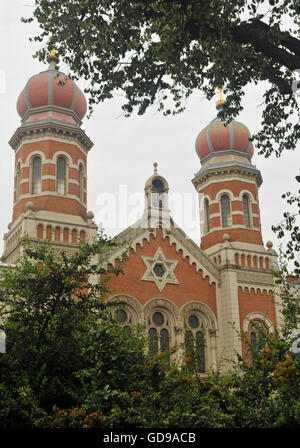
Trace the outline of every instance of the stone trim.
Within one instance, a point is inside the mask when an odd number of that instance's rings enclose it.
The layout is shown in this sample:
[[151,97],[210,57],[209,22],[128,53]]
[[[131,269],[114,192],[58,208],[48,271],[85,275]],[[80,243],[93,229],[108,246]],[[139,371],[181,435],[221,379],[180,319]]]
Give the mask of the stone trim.
[[215,315],[211,309],[205,304],[201,302],[197,302],[193,301],[192,302],[188,302],[181,307],[180,311],[181,315],[183,320],[184,319],[186,314],[194,312],[198,312],[202,316],[204,316],[204,319],[207,325],[206,328],[210,329],[213,333],[218,331],[218,323]]
[[[232,202],[234,202],[241,203],[241,201],[239,197],[240,196],[233,196]],[[210,205],[217,204],[219,204],[219,200],[215,200],[217,199],[213,200],[210,200]],[[253,200],[252,202],[251,200],[251,204],[259,205],[258,201]],[[207,194],[205,194],[205,197],[209,198]],[[233,194],[232,191],[231,193]],[[200,194],[202,194],[201,192]]]
[[[22,140],[15,150],[15,148],[13,148],[16,155],[20,151],[23,146],[23,144],[27,144],[46,141],[53,141],[61,143],[68,144],[75,146],[86,155],[88,154],[86,150],[80,145],[79,146],[78,142],[67,138],[64,139],[50,135],[49,136],[41,137],[37,138],[27,139],[23,142]],[[44,163],[48,163],[48,160],[49,160],[49,164],[52,159],[46,159],[45,158],[46,162]]]
[[[30,158],[35,155],[37,155],[41,156],[43,165],[52,165],[56,166],[56,161],[53,159],[46,159],[44,153],[41,151],[33,151],[28,157],[27,159],[28,161],[22,164],[21,162],[21,169],[24,168],[29,168],[30,166]],[[62,151],[58,151],[56,152],[55,152],[53,157],[57,157],[56,158],[60,155],[64,155],[70,157],[72,157],[66,152]],[[69,158],[69,163],[68,167],[73,169],[78,170],[78,164],[73,164],[71,159],[71,162]],[[85,174],[85,178],[87,177]]]
[[203,270],[203,279],[207,276],[209,277],[209,284],[216,283],[220,283],[220,274],[218,269],[215,265],[205,253],[205,252],[200,249],[193,240],[189,239],[185,233],[178,227],[174,223],[174,227],[170,229],[163,229],[163,238],[169,238],[169,245],[176,244],[176,252],[182,251],[182,258],[184,259],[188,257],[190,266],[195,263],[197,271]]
[[[225,227],[222,226],[214,227],[208,232],[206,234],[212,233],[219,230],[223,230],[225,233],[227,230],[228,229],[237,228],[253,230],[258,231],[260,231],[260,227],[253,226],[249,227],[246,226],[242,224],[230,224],[229,226]],[[221,242],[220,244],[222,244]]]
[[180,313],[178,308],[174,303],[169,300],[165,298],[151,298],[143,307],[143,311],[145,318],[149,317],[151,313],[154,309],[155,310],[159,311],[160,310],[168,313],[174,327],[178,327],[178,325],[180,321]]
[[[169,238],[169,246],[175,243],[177,254],[181,249],[182,253],[182,259],[188,257],[190,266],[194,263],[196,271],[203,271],[203,278],[208,277],[209,279],[209,284],[215,283],[219,284],[220,278],[219,268],[213,263],[205,252],[201,250],[196,243],[187,237],[187,235],[171,220],[172,223],[170,228],[163,228],[163,239]],[[151,228],[139,227],[143,220],[141,220],[129,227],[115,237],[114,240],[121,243],[127,242],[130,244],[130,248],[126,250],[128,255],[131,248],[136,253],[136,247],[138,244],[143,248],[143,241],[145,238],[149,244],[151,235],[156,239],[156,228]],[[121,257],[125,250],[124,246],[123,247],[114,249],[107,263],[114,264],[117,259]]]
[[272,334],[274,331],[274,327],[272,323],[268,318],[267,316],[259,312],[251,312],[253,313],[249,313],[245,318],[243,324],[243,332],[246,333],[248,332],[249,326],[252,320],[259,320],[264,322],[268,327],[269,330]]
[[80,201],[78,197],[78,196],[73,195],[66,193],[68,194],[60,194],[55,191],[43,191],[39,193],[25,194],[19,197],[19,199],[14,203],[14,207],[21,199],[27,199],[39,197],[44,196],[54,196],[56,197],[70,199],[75,200],[86,207],[86,205],[85,203]]
[[[208,184],[210,184],[212,179],[214,183],[220,181],[222,182],[232,180],[241,180],[245,182],[245,177],[248,183],[252,183],[259,187],[262,183],[262,178],[260,172],[253,165],[249,165],[249,167],[243,166],[244,167],[239,166],[233,161],[231,165],[219,167],[208,167],[202,172],[198,172],[192,180],[192,182],[196,189],[204,188]],[[237,173],[241,176],[236,176]],[[253,178],[252,182],[249,179]]]
[[73,142],[77,142],[79,147],[84,149],[86,153],[92,148],[93,144],[92,142],[85,133],[82,129],[69,126],[65,124],[58,123],[54,123],[50,120],[43,123],[33,123],[19,127],[15,132],[9,142],[10,146],[16,151],[20,145],[24,143],[28,143],[28,140],[34,138],[34,141],[38,140],[39,141],[47,136],[52,137],[57,141],[57,138],[60,137],[63,141],[70,140]]
[[247,285],[255,285],[255,289],[260,289],[261,287],[265,290],[267,285],[270,288],[274,288],[273,278],[273,274],[270,272],[262,272],[254,268],[249,268],[241,267],[237,272],[237,283],[240,284],[239,286],[243,285],[243,288],[247,287]]
[[[123,302],[125,303],[124,307],[130,314],[132,318],[132,325],[144,324],[143,323],[143,309],[141,304],[133,297],[126,294],[116,294],[116,295],[109,297],[108,302],[118,301]],[[117,308],[113,308],[114,312]]]
[[[146,270],[141,280],[154,282],[161,293],[166,284],[179,284],[179,283],[174,273],[174,269],[175,269],[179,261],[167,259],[164,254],[160,247],[159,247],[155,253],[154,257],[144,256],[141,257],[144,262],[146,266]],[[162,277],[158,277],[155,273],[153,269],[157,262],[163,266],[164,270]]]

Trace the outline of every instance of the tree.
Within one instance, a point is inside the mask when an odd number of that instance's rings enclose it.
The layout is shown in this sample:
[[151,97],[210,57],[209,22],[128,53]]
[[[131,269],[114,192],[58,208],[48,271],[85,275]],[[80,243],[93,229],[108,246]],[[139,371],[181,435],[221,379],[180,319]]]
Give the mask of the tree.
[[[5,330],[7,343],[6,353],[1,355],[0,382],[0,398],[2,402],[0,416],[2,427],[13,420],[17,421],[16,408],[21,415],[19,424],[31,424],[31,412],[41,415],[45,412],[50,412],[55,405],[64,407],[74,405],[80,398],[80,383],[75,373],[88,366],[87,358],[81,355],[86,341],[85,335],[95,323],[108,318],[104,299],[108,291],[109,275],[116,275],[120,272],[120,268],[110,268],[110,274],[99,263],[95,263],[95,257],[105,258],[115,243],[107,238],[103,234],[99,234],[98,239],[92,244],[80,243],[77,251],[70,255],[55,252],[47,241],[39,244],[24,241],[24,250],[16,266],[8,268],[1,272],[0,285],[0,317],[1,327]],[[99,276],[105,274],[106,280],[99,282]]]
[[[300,274],[300,229],[298,223],[300,212],[300,189],[298,195],[288,192],[282,195],[282,198],[284,198],[290,206],[294,206],[294,210],[285,212],[283,213],[284,219],[277,225],[273,225],[272,230],[276,233],[279,239],[288,236],[288,240],[286,245],[286,249],[284,252],[281,248],[281,255],[286,263],[281,266],[281,272],[285,272],[286,276],[293,275],[299,278]],[[289,270],[287,265],[288,261],[290,263]],[[288,271],[292,269],[292,273]]]
[[[215,0],[211,1],[201,0],[108,0],[36,0],[33,15],[43,31],[33,40],[42,41],[51,34],[53,38],[37,53],[42,60],[54,44],[61,58],[69,67],[75,78],[84,77],[89,83],[86,92],[90,94],[90,111],[95,103],[112,97],[116,91],[120,90],[125,94],[124,113],[129,116],[135,107],[141,115],[153,103],[166,114],[181,112],[184,108],[184,101],[194,90],[202,90],[210,100],[217,86],[224,84],[227,100],[224,108],[219,114],[222,119],[232,119],[240,112],[244,88],[248,83],[268,82],[264,96],[265,105],[261,131],[254,137],[257,141],[257,148],[268,157],[273,151],[278,157],[283,149],[294,149],[300,136],[299,119],[293,124],[292,115],[299,110],[294,94],[296,86],[293,71],[300,69],[300,41],[296,37],[300,8],[300,0]],[[24,22],[30,22],[34,18],[28,18]]]
[[[99,254],[103,260],[115,243],[102,236],[92,245],[81,243],[77,252],[71,255],[55,252],[48,243],[38,244],[27,241],[17,266],[3,271],[0,280],[0,328],[5,328],[7,336],[7,352],[0,357],[0,423],[2,428],[21,427],[97,428],[106,427],[186,428],[299,426],[300,359],[293,354],[291,332],[297,326],[300,314],[299,299],[291,295],[285,276],[277,278],[283,291],[282,312],[284,323],[281,330],[272,334],[262,331],[256,347],[247,341],[248,359],[237,359],[232,371],[225,375],[211,371],[205,377],[189,369],[189,360],[171,359],[164,352],[151,356],[146,349],[148,345],[143,335],[143,328],[127,328],[121,326],[103,300],[109,290],[107,282],[89,282],[91,275],[107,277],[108,271],[94,261],[94,256]],[[110,269],[112,275],[120,273],[120,267]],[[120,305],[115,301],[113,309]]]

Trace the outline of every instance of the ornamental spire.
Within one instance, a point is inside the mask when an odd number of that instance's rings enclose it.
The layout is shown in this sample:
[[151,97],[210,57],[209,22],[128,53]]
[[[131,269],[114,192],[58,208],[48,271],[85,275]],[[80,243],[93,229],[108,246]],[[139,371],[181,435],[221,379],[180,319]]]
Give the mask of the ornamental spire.
[[[49,64],[48,70],[55,70],[56,66],[56,65],[59,61],[55,51],[55,47],[54,45],[47,59],[47,61]],[[53,14],[53,12],[51,12],[48,17],[49,20],[52,20]],[[53,38],[53,33],[49,38],[49,41],[50,43]]]
[[216,105],[216,109],[218,110],[222,108],[225,103],[225,101],[223,99],[223,91],[224,85],[220,85],[222,86],[218,86],[219,94],[219,101],[217,101]]

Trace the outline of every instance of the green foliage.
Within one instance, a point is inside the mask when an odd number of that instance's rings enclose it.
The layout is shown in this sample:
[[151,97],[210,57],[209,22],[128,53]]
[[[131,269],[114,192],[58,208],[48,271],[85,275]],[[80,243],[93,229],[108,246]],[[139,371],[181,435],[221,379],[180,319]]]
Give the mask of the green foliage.
[[[285,250],[280,252],[285,263],[291,262],[292,270],[291,274],[300,277],[300,228],[298,223],[300,214],[300,189],[298,195],[288,192],[282,195],[282,198],[284,198],[290,206],[294,206],[293,210],[288,212],[284,212],[283,217],[285,218],[277,225],[273,225],[272,230],[276,233],[278,238],[288,237],[287,245]],[[282,265],[280,272],[284,271],[287,277],[289,275],[288,271],[284,265]]]
[[[47,243],[37,245],[26,242],[17,267],[3,271],[0,284],[1,322],[7,336],[7,352],[0,357],[0,424],[2,428],[25,427],[73,428],[130,427],[169,428],[212,428],[298,427],[300,423],[300,359],[291,350],[293,340],[292,331],[298,326],[300,315],[300,304],[284,274],[277,275],[282,294],[282,311],[283,323],[281,329],[269,335],[262,327],[258,327],[256,343],[249,341],[245,335],[241,335],[247,354],[246,358],[237,357],[230,372],[223,374],[218,371],[208,372],[204,375],[192,370],[185,354],[183,360],[174,347],[175,358],[162,352],[150,357],[147,349],[149,342],[144,336],[144,327],[132,327],[130,331],[119,323],[103,300],[109,293],[109,283],[95,281],[95,276],[109,273],[94,260],[97,255],[103,261],[115,243],[102,236],[93,245],[81,244],[77,252],[68,256],[54,252]],[[120,267],[111,271],[111,275],[118,275]],[[122,303],[116,300],[113,310]]]
[[[108,291],[106,281],[93,283],[88,279],[107,272],[94,261],[101,254],[107,254],[115,244],[100,234],[98,240],[91,244],[80,244],[78,250],[69,257],[64,253],[56,253],[47,242],[37,245],[26,241],[16,268],[12,267],[3,271],[0,280],[0,320],[6,333],[6,353],[1,355],[1,384],[12,402],[21,402],[20,390],[28,390],[36,402],[38,407],[48,412],[52,409],[53,405],[62,406],[74,405],[78,397],[80,383],[74,373],[87,366],[87,360],[81,355],[84,345],[84,337],[93,322],[103,316],[106,306],[103,299]],[[120,269],[112,269],[112,273],[117,274]]]
[[[89,95],[90,112],[94,104],[109,98],[121,90],[125,96],[123,108],[125,115],[130,115],[135,107],[141,115],[153,104],[167,115],[184,111],[184,101],[194,91],[202,90],[209,100],[213,97],[217,86],[224,84],[227,98],[224,110],[218,114],[224,119],[231,120],[242,110],[241,102],[246,84],[268,80],[269,84],[264,95],[265,106],[261,131],[254,137],[261,152],[268,156],[274,151],[277,157],[285,149],[294,149],[300,136],[299,111],[292,89],[294,79],[293,71],[300,68],[300,43],[297,37],[299,10],[299,0],[286,0],[282,2],[259,0],[184,0],[154,0],[150,1],[138,0],[72,0],[36,0],[33,15],[43,31],[33,40],[44,42],[51,34],[53,39],[47,42],[37,54],[43,61],[50,48],[55,45],[62,61],[67,64],[75,78],[84,78],[89,82],[86,91]],[[283,26],[287,19],[291,27]],[[292,118],[293,112],[296,116],[296,123]],[[22,21],[31,22],[33,17]]]

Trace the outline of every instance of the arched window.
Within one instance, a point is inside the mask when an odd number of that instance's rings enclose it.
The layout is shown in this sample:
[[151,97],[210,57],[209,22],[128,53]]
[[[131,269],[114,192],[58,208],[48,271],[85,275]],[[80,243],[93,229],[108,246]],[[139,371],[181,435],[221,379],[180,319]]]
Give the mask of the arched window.
[[228,227],[230,224],[230,200],[228,195],[226,194],[221,196],[221,206],[222,222],[222,226],[224,227]]
[[121,325],[124,330],[125,331],[130,332],[130,325],[132,325],[132,319],[130,314],[127,310],[123,308],[118,308],[114,313],[114,319]]
[[204,202],[204,211],[205,227],[204,225],[205,232],[209,232],[210,230],[210,219],[209,202],[207,198],[206,198]]
[[151,315],[148,322],[149,326],[150,327],[148,331],[149,339],[149,354],[154,355],[159,351],[164,353],[169,357],[170,342],[169,329],[169,320],[167,316],[163,312],[159,311],[154,311]]
[[19,161],[16,168],[16,199],[17,201],[20,195],[20,176],[21,166]]
[[157,330],[154,328],[150,328],[148,333],[149,337],[149,353],[152,357],[153,356],[158,353],[158,339]]
[[84,168],[82,163],[80,163],[79,168],[79,198],[82,203],[84,200]]
[[256,332],[252,329],[251,328],[250,335],[250,343],[252,346],[256,345],[257,341],[257,339]]
[[36,194],[41,192],[41,158],[38,156],[34,156],[34,157],[32,161],[32,194]]
[[265,341],[264,341],[267,330],[263,322],[259,320],[254,320],[250,323],[249,332],[249,342],[251,347],[256,349],[260,351],[265,345]]
[[186,364],[189,370],[194,370],[200,373],[205,373],[206,369],[205,348],[204,327],[203,323],[199,317],[195,314],[188,315],[187,324],[187,328],[185,332],[185,342],[186,360]]
[[43,239],[43,226],[42,224],[38,224],[37,229],[37,238],[42,239]]
[[246,194],[244,194],[242,198],[243,208],[244,220],[244,224],[246,227],[250,227],[250,218],[249,201],[249,196]]
[[57,193],[62,194],[66,194],[66,161],[65,157],[61,156],[57,159],[56,179],[56,187]]
[[71,241],[73,244],[77,244],[78,242],[78,233],[76,229],[72,229],[71,236]]
[[164,186],[163,182],[159,179],[154,179],[152,182],[152,205],[155,207],[159,208],[163,208],[163,200]]

